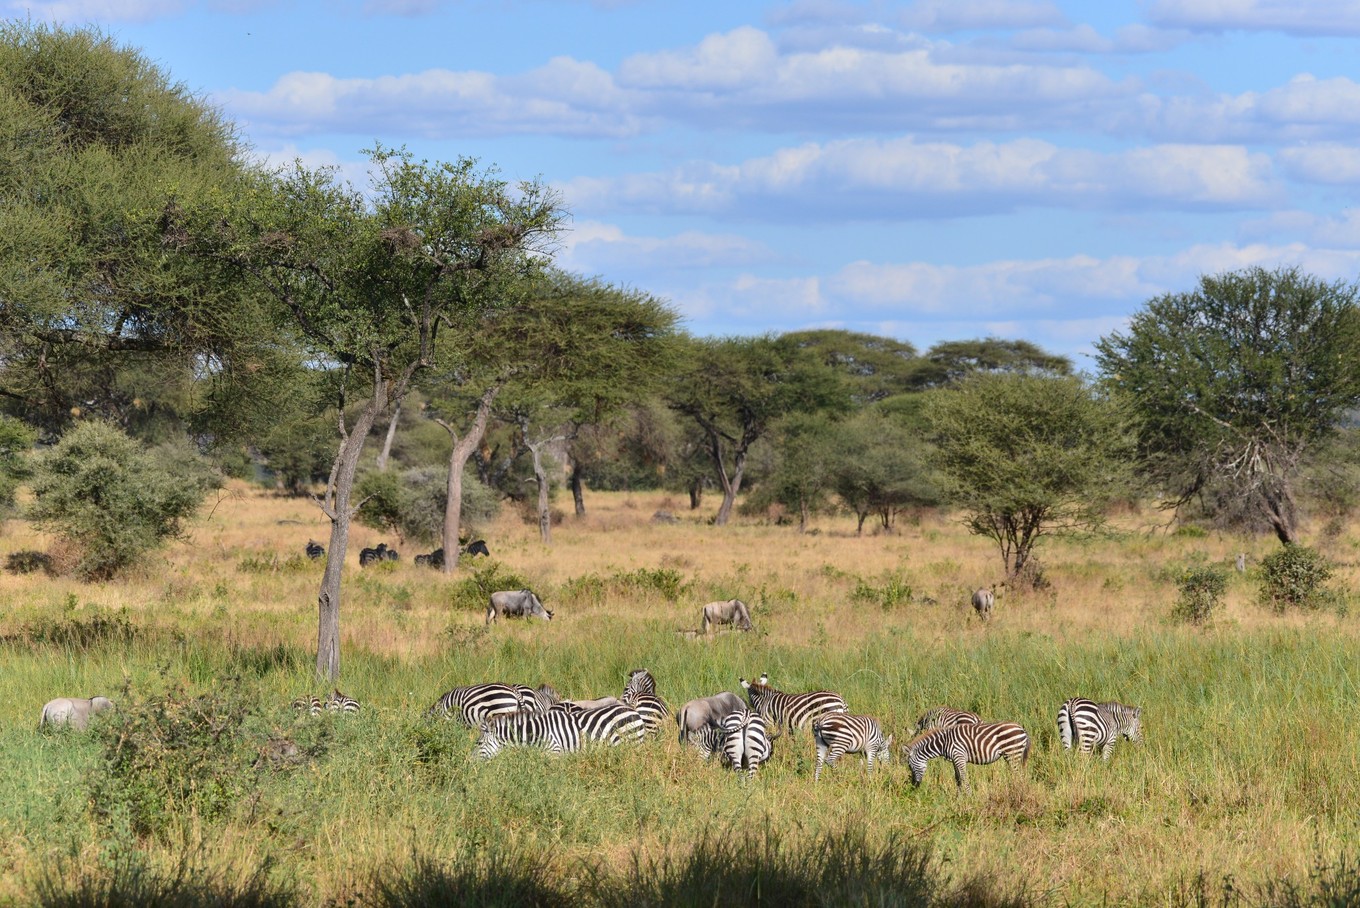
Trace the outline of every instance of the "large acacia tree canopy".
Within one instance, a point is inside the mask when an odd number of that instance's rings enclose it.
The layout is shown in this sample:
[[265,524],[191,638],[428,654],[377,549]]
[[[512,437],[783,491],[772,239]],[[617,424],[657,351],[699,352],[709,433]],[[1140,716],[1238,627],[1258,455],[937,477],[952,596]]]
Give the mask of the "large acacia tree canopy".
[[1293,542],[1293,478],[1307,449],[1331,431],[1360,400],[1360,316],[1355,285],[1325,282],[1293,269],[1252,269],[1202,277],[1196,290],[1157,297],[1133,318],[1128,328],[1096,343],[1098,368],[1109,391],[1127,401],[1138,419],[1140,465],[1147,476],[1177,504],[1215,488],[1231,488],[1234,494],[1256,496],[1281,538]]

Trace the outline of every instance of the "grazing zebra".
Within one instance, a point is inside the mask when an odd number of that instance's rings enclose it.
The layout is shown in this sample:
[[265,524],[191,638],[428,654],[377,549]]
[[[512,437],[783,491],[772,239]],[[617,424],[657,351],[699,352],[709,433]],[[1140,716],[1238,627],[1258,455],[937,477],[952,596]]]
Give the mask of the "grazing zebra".
[[889,762],[893,736],[884,737],[878,720],[869,717],[844,714],[830,714],[813,721],[812,727],[817,753],[814,781],[818,781],[823,765],[834,765],[839,758],[846,753],[865,753],[868,769],[872,771],[876,757],[883,763]]
[[845,701],[839,694],[827,691],[818,691],[796,694],[784,693],[769,686],[768,675],[762,674],[758,682],[749,682],[743,678],[739,681],[747,691],[753,710],[776,726],[785,727],[792,734],[815,719],[829,713],[844,713],[849,711]]
[[292,708],[296,710],[306,712],[312,716],[317,716],[321,714],[323,707],[322,701],[315,696],[308,695],[295,699],[292,703]]
[[982,721],[979,716],[974,713],[945,706],[928,709],[919,719],[915,731],[917,735],[934,730],[951,728],[958,725],[973,724],[978,724]]
[[722,734],[721,751],[723,755],[723,762],[737,772],[745,771],[748,779],[753,778],[759,766],[766,762],[772,754],[772,743],[763,718],[754,712],[730,713],[722,720]]
[[650,729],[644,716],[635,709],[620,704],[584,710],[563,710],[570,714],[581,730],[583,739],[615,745],[624,741],[641,741]]
[[620,699],[626,703],[638,695],[656,695],[656,683],[654,677],[644,668],[631,671]]
[[428,717],[440,716],[457,719],[469,727],[478,727],[484,719],[494,716],[517,712],[521,706],[520,692],[510,685],[495,683],[485,683],[454,688],[443,695],[427,712]]
[[1121,735],[1134,742],[1141,741],[1140,728],[1141,708],[1113,702],[1099,703],[1080,697],[1067,700],[1059,710],[1057,720],[1060,739],[1064,748],[1070,750],[1075,742],[1080,753],[1090,754],[1099,744],[1103,760],[1111,759],[1115,743]]
[[520,697],[520,709],[525,711],[536,712],[544,711],[562,702],[562,698],[552,686],[544,684],[535,689],[524,685],[514,685]]
[[541,747],[555,754],[579,751],[582,738],[581,729],[568,709],[554,708],[541,712],[517,712],[489,717],[478,724],[480,734],[476,744],[476,753],[481,759],[489,760],[507,746],[532,746]]
[[642,715],[647,725],[647,730],[652,733],[658,733],[663,722],[671,716],[671,712],[664,700],[653,694],[638,694],[629,699],[625,699],[625,704],[635,710]]
[[[711,724],[705,726],[700,730],[689,732],[687,736],[688,742],[706,762],[715,753],[722,753],[725,731],[721,724]],[[742,713],[746,713],[743,708]]]
[[954,766],[957,787],[965,792],[969,790],[965,768],[966,764],[985,765],[1004,758],[1013,770],[1026,764],[1031,747],[1029,735],[1020,725],[1012,723],[989,723],[956,726],[952,728],[929,732],[905,746],[904,756],[911,769],[913,786],[920,786],[929,760],[939,757],[950,760]]
[[331,710],[347,713],[358,712],[360,708],[360,704],[358,700],[342,694],[338,688],[326,697],[325,708]]

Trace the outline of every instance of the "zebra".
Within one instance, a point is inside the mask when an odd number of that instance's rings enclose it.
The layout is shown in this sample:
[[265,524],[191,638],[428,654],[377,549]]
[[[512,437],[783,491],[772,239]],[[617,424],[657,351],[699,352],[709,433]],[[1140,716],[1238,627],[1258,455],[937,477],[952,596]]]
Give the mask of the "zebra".
[[542,712],[561,702],[562,699],[558,693],[551,685],[544,684],[535,689],[524,685],[514,685],[520,699],[520,710],[535,712]]
[[1121,735],[1135,743],[1141,741],[1140,728],[1141,708],[1110,701],[1098,704],[1090,700],[1078,697],[1067,700],[1059,710],[1057,720],[1059,734],[1063,749],[1072,749],[1074,742],[1081,753],[1090,754],[1099,744],[1103,760],[1110,761],[1115,743]]
[[823,764],[832,765],[845,753],[865,753],[868,769],[872,773],[876,756],[883,763],[889,762],[893,736],[884,737],[880,723],[871,717],[833,713],[813,721],[812,730],[817,749],[817,756],[814,781],[818,781]]
[[360,707],[359,700],[343,695],[337,687],[326,699],[324,704],[326,709],[343,713],[359,712]]
[[569,713],[580,729],[584,739],[615,745],[624,741],[641,741],[650,730],[646,717],[636,710],[622,704],[585,710],[563,709]]
[[749,682],[743,678],[739,682],[747,691],[753,710],[774,725],[787,728],[791,735],[817,718],[828,713],[847,713],[848,709],[844,698],[834,692],[818,691],[796,694],[784,693],[769,686],[768,675],[762,674],[758,682]]
[[722,721],[721,751],[724,764],[729,765],[736,772],[745,771],[748,779],[753,778],[759,766],[768,761],[772,754],[772,742],[762,716],[752,712],[741,712],[728,714]]
[[317,716],[321,714],[323,706],[321,700],[315,696],[307,695],[295,699],[292,703],[292,708],[301,712],[305,712],[312,716]]
[[[726,732],[721,724],[710,724],[697,731],[688,732],[687,741],[699,754],[705,761],[709,760],[714,753],[723,753],[723,744]],[[729,715],[746,714],[744,709],[739,713]]]
[[654,678],[647,669],[639,668],[630,672],[620,699],[627,704],[634,697],[640,695],[656,695],[656,683]]
[[480,732],[475,751],[481,759],[490,760],[507,746],[537,746],[556,754],[580,750],[582,735],[581,729],[568,709],[553,708],[542,712],[516,712],[490,717],[481,721],[478,726]]
[[478,727],[483,720],[489,717],[520,711],[521,703],[520,692],[513,686],[497,683],[486,683],[454,688],[443,695],[426,713],[429,717],[441,716],[457,719],[469,727]]
[[987,723],[958,726],[929,732],[905,746],[904,756],[911,769],[913,786],[919,788],[929,760],[939,757],[950,760],[954,764],[956,783],[959,789],[965,791],[970,790],[965,771],[966,764],[985,765],[1004,758],[1012,769],[1024,768],[1031,749],[1030,736],[1020,725],[1013,723]]
[[663,722],[671,717],[671,712],[664,700],[653,694],[638,694],[624,701],[625,705],[632,708],[642,715],[647,725],[648,733],[658,733]]
[[945,706],[928,709],[918,720],[915,730],[916,735],[932,730],[952,728],[958,725],[973,724],[980,724],[981,720],[977,714],[963,710],[960,710]]

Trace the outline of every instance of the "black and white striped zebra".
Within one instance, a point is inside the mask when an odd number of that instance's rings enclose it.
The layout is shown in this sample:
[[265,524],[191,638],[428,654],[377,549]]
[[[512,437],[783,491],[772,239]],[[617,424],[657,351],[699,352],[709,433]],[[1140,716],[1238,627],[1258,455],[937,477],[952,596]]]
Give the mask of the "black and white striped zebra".
[[644,695],[656,696],[656,683],[654,678],[647,669],[639,668],[630,672],[620,699],[628,704],[633,697]]
[[580,750],[582,738],[581,729],[569,709],[553,708],[542,712],[517,712],[489,717],[479,724],[480,733],[475,752],[481,759],[490,760],[506,747],[513,746],[543,748],[555,754]]
[[668,721],[672,714],[667,704],[660,697],[653,694],[635,694],[629,699],[625,700],[625,705],[630,707],[642,715],[647,725],[647,731],[659,734],[662,724]]
[[875,718],[845,714],[830,714],[813,721],[812,728],[817,754],[814,782],[818,780],[823,765],[834,765],[839,758],[846,753],[865,753],[868,769],[871,773],[876,758],[883,763],[889,762],[893,736],[884,737],[880,723]]
[[321,700],[315,696],[308,695],[295,699],[292,703],[292,708],[299,711],[306,712],[312,716],[319,716],[324,708]]
[[788,730],[792,734],[811,723],[815,719],[830,713],[847,713],[848,708],[843,697],[831,691],[817,691],[794,694],[782,692],[769,686],[768,675],[762,674],[758,682],[749,682],[743,678],[739,681],[746,690],[753,710],[774,725]]
[[599,741],[613,745],[626,741],[634,742],[642,740],[650,730],[646,718],[633,708],[621,704],[585,710],[569,710],[586,740]]
[[721,724],[709,724],[699,730],[688,732],[687,741],[699,754],[706,762],[715,753],[723,754],[723,744],[726,732]]
[[563,701],[558,693],[551,685],[544,684],[536,688],[531,688],[525,685],[514,685],[520,697],[520,709],[525,711],[536,712],[544,711]]
[[1079,752],[1089,755],[1099,745],[1103,760],[1110,760],[1116,742],[1121,735],[1134,743],[1140,741],[1140,728],[1141,708],[1126,705],[1116,702],[1096,703],[1088,699],[1078,697],[1067,700],[1059,709],[1057,721],[1060,740],[1064,749],[1071,749],[1075,743]]
[[330,711],[337,711],[343,713],[357,713],[360,709],[360,704],[358,700],[344,695],[338,688],[328,695],[325,701],[325,708]]
[[745,771],[748,779],[753,778],[758,768],[772,756],[772,742],[763,718],[753,711],[728,714],[722,721],[722,736],[721,751],[724,763],[737,772]]
[[517,712],[521,707],[521,693],[513,686],[497,683],[486,683],[454,688],[443,695],[427,712],[428,717],[441,716],[455,719],[470,727],[477,727],[485,718]]
[[975,713],[946,706],[941,706],[927,710],[918,720],[915,731],[917,735],[934,730],[951,728],[958,725],[971,724],[981,724],[981,718]]
[[963,725],[929,732],[905,746],[905,759],[911,769],[913,786],[920,786],[929,760],[942,757],[953,763],[957,787],[965,791],[969,790],[965,768],[967,764],[984,765],[1004,759],[1012,769],[1022,768],[1026,763],[1032,746],[1028,733],[1019,725],[1014,723],[985,723]]

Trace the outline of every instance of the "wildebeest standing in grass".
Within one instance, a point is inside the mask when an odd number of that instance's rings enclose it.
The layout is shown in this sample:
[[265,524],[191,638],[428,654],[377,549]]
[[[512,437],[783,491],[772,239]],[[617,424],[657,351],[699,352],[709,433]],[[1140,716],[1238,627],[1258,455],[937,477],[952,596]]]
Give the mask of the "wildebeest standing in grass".
[[60,698],[54,699],[45,704],[41,712],[40,727],[48,726],[57,727],[65,726],[81,730],[87,727],[91,716],[108,709],[114,708],[114,704],[108,698],[98,696],[91,698]]
[[746,604],[737,598],[725,601],[717,601],[706,604],[702,611],[702,627],[705,634],[709,633],[712,626],[716,624],[731,624],[742,631],[749,631],[752,627],[748,608]]
[[981,620],[985,622],[989,620],[994,604],[994,592],[989,588],[981,588],[974,591],[971,598],[971,605]]
[[699,733],[709,726],[721,726],[722,720],[728,715],[734,712],[746,712],[746,707],[740,697],[728,690],[711,696],[693,699],[684,704],[676,714],[680,743],[685,744],[692,735]]
[[536,595],[528,589],[509,591],[499,591],[491,593],[486,619],[487,624],[494,623],[501,614],[507,617],[537,617],[547,620],[553,619],[553,612],[546,609]]

